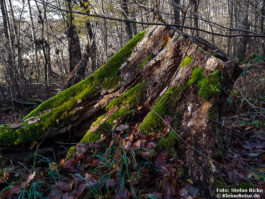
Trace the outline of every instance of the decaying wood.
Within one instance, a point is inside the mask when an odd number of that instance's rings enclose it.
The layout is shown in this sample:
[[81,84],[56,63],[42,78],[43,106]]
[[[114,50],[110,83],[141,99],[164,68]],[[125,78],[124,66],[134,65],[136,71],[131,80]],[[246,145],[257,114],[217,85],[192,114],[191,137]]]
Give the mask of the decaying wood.
[[[149,115],[160,96],[163,96],[169,88],[180,88],[180,92],[174,100],[174,104],[170,104],[170,113],[177,114],[178,122],[177,130],[184,141],[178,143],[177,153],[180,159],[184,162],[187,173],[187,178],[191,179],[200,189],[208,199],[212,194],[214,177],[218,169],[212,165],[211,158],[215,152],[215,124],[209,120],[210,111],[213,110],[216,114],[216,118],[220,117],[219,112],[222,108],[222,103],[233,86],[233,82],[239,74],[238,66],[231,60],[224,62],[193,43],[189,38],[181,37],[172,30],[166,27],[158,27],[154,26],[147,31],[145,37],[138,43],[130,57],[126,60],[120,68],[120,78],[122,79],[116,88],[105,90],[104,89],[98,90],[88,99],[76,104],[72,110],[73,119],[63,126],[59,125],[55,128],[51,128],[51,131],[57,132],[66,129],[70,130],[74,133],[84,132],[90,128],[91,123],[95,121],[97,117],[107,112],[105,108],[112,99],[119,97],[138,83],[145,81],[144,96],[144,100],[136,105],[145,107],[140,110],[143,122]],[[199,95],[199,87],[197,83],[189,84],[188,83],[192,76],[193,70],[197,67],[202,68],[206,79],[215,71],[220,70],[222,87],[221,92],[214,96],[210,96],[206,99]],[[193,60],[184,66],[180,66],[187,57]],[[148,59],[150,58],[144,66],[138,67]],[[162,118],[168,113],[163,113]],[[200,150],[199,153],[194,149]],[[208,83],[211,84],[211,78]],[[120,123],[123,123],[121,118]]]

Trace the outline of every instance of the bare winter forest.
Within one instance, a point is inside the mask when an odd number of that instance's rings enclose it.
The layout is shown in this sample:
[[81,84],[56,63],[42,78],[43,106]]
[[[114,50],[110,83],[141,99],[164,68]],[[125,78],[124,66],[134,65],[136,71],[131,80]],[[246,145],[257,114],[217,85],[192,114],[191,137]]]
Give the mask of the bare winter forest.
[[54,199],[79,198],[151,199],[250,198],[265,198],[265,22],[265,0],[83,0],[0,0],[0,198],[50,198]]

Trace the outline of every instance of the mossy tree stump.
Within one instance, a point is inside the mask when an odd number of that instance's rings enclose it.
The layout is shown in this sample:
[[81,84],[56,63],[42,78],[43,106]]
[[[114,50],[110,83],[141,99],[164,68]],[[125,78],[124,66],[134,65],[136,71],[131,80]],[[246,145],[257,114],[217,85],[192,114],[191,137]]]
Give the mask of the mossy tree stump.
[[[218,118],[222,104],[233,85],[233,81],[238,75],[238,68],[232,61],[228,61],[225,57],[221,60],[196,45],[188,38],[180,37],[172,30],[166,27],[159,27],[153,26],[145,32],[140,33],[129,42],[101,68],[81,82],[73,86],[54,97],[44,102],[37,108],[30,113],[18,125],[10,124],[0,126],[0,145],[15,145],[29,142],[47,136],[51,136],[68,131],[74,133],[86,132],[80,142],[85,143],[97,142],[106,131],[114,129],[136,115],[139,131],[146,134],[163,130],[164,124],[160,117],[164,118],[167,114],[174,118],[173,124],[185,142],[179,141],[176,149],[177,136],[172,132],[158,143],[158,149],[176,153],[184,162],[188,178],[192,179],[195,184],[210,197],[214,178],[215,169],[212,164],[211,159],[215,152],[216,140],[215,125],[209,118],[213,115]],[[74,154],[75,147],[69,150],[68,157]],[[202,152],[205,156],[196,152],[194,148]]]

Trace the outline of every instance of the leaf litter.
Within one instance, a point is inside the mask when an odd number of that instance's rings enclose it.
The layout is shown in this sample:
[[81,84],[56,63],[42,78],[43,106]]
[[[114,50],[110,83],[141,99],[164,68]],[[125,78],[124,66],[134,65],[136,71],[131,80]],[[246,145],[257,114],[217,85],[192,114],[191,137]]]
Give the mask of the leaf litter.
[[[104,142],[89,144],[77,144],[75,155],[72,159],[67,160],[63,159],[53,170],[50,166],[43,167],[39,166],[34,169],[5,170],[4,178],[0,178],[0,186],[2,182],[7,185],[0,193],[1,198],[18,197],[23,193],[25,194],[34,193],[36,197],[51,198],[113,198],[117,199],[134,198],[191,198],[200,198],[198,189],[193,183],[191,179],[184,179],[185,171],[182,166],[184,165],[183,160],[176,158],[171,158],[167,152],[156,150],[157,142],[159,138],[164,137],[169,133],[172,120],[171,116],[166,116],[165,121],[166,121],[164,130],[146,135],[138,132],[137,128],[138,124],[132,126],[127,124],[121,124],[116,127],[115,132],[106,135]],[[222,174],[227,184],[238,185],[243,182],[250,182],[254,185],[261,187],[265,185],[265,143],[264,145],[265,134],[262,128],[257,129],[252,123],[237,124],[238,118],[231,117],[229,122],[222,127],[231,133],[232,138],[227,151],[222,158],[217,161],[224,166]],[[116,111],[115,108],[108,114],[112,114]]]

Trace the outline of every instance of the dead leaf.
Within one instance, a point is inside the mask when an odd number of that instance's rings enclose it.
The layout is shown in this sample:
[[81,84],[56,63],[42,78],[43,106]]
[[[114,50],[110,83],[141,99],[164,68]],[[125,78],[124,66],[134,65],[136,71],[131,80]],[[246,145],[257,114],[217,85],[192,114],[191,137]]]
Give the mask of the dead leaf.
[[10,128],[15,129],[19,128],[23,123],[24,122],[16,122],[12,124],[11,124]]
[[188,180],[186,181],[192,185],[193,183],[194,182],[190,179],[186,179]]
[[86,185],[87,187],[91,187],[95,185],[97,182],[97,181],[93,176],[92,174],[86,173],[85,176],[86,181]]
[[121,131],[125,130],[129,128],[129,126],[125,124],[126,125],[122,124],[116,128],[117,131]]
[[58,182],[56,185],[56,187],[63,191],[68,192],[70,192],[71,191],[70,186],[68,183],[64,182]]
[[35,170],[33,173],[28,176],[27,180],[27,184],[29,184],[34,178],[36,174]]
[[109,187],[113,187],[117,185],[117,184],[116,180],[112,179],[104,179],[103,178],[102,183]]
[[138,148],[142,147],[141,146],[142,139],[141,141],[140,139],[136,141],[133,145],[134,147]]
[[85,184],[80,184],[78,187],[78,188],[75,194],[75,198],[80,198],[80,197],[84,192],[86,188]]
[[139,111],[144,107],[142,106],[138,106],[137,109]]
[[9,189],[10,193],[10,197],[12,195],[18,195],[21,191],[22,188],[21,183],[18,183],[14,185]]
[[53,186],[51,190],[49,196],[48,194],[47,198],[56,199],[61,199],[63,195],[63,192],[54,186]]
[[132,143],[129,141],[127,142],[126,143],[124,147],[124,149],[128,151],[129,149],[130,151]]
[[6,169],[4,171],[4,177],[6,180],[7,181],[8,181],[12,180],[15,175],[15,173],[13,171]]
[[115,199],[126,199],[130,198],[130,194],[131,195],[126,188],[123,188],[123,190],[121,190],[115,195]]
[[134,138],[134,136],[135,135],[131,134],[128,139],[131,143],[132,142]]
[[85,144],[77,144],[76,147],[76,154],[79,156],[85,154],[87,150],[87,145]]
[[69,193],[64,193],[62,197],[62,199],[69,199],[70,197],[69,198]]
[[41,119],[39,118],[31,118],[33,119],[27,120],[28,125],[29,124],[30,125],[35,123],[39,121]]
[[[39,115],[40,115],[51,112],[52,110],[53,109],[49,109],[45,110],[39,113]],[[29,117],[28,119],[30,119]]]

